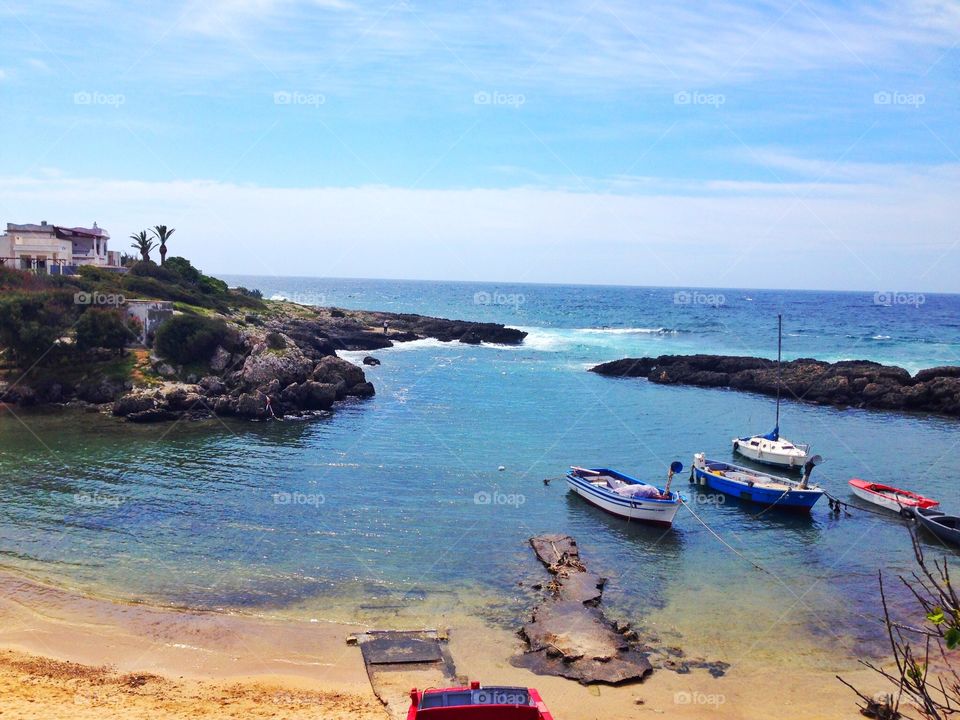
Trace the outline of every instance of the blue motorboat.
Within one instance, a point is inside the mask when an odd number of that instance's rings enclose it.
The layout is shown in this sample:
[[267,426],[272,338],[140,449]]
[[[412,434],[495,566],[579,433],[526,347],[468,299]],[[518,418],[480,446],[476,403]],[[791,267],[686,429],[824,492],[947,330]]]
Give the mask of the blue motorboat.
[[805,464],[803,478],[798,481],[772,475],[755,470],[720,461],[708,460],[703,453],[698,453],[694,455],[693,472],[693,482],[741,500],[788,510],[809,511],[824,493],[823,489],[809,483],[809,478],[813,468],[822,459],[816,455]]

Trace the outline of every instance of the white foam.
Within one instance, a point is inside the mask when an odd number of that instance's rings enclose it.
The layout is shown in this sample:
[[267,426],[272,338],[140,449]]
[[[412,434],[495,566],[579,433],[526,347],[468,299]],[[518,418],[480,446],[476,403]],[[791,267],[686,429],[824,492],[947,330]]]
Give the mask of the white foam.
[[635,334],[644,335],[674,335],[679,334],[677,330],[663,327],[655,328],[632,327],[626,328],[580,328],[575,331],[586,334],[600,334],[623,335]]

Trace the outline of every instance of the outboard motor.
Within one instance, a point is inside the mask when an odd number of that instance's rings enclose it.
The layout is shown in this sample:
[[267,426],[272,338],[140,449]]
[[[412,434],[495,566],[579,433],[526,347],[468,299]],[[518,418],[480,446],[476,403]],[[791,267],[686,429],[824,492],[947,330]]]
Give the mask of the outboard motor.
[[807,489],[810,476],[815,466],[821,463],[823,460],[820,455],[814,455],[805,463],[802,478],[798,488],[803,489]]

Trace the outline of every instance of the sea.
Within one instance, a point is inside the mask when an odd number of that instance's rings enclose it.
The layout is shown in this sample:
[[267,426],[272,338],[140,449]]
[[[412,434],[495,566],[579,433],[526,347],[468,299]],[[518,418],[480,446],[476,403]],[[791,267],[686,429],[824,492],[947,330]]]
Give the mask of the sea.
[[[808,442],[824,459],[812,478],[849,506],[835,513],[824,498],[808,517],[761,511],[687,483],[693,453],[729,461],[733,437],[769,431],[774,425],[774,398],[719,389],[654,385],[643,380],[604,378],[587,370],[597,363],[621,358],[698,352],[777,357],[777,314],[782,314],[784,358],[868,359],[909,369],[960,364],[960,296],[931,294],[586,286],[231,276],[226,281],[301,304],[402,312],[503,323],[529,333],[520,346],[470,345],[421,340],[373,352],[382,364],[364,369],[377,394],[308,419],[259,422],[215,419],[138,427],[97,415],[36,410],[0,414],[0,569],[106,599],[283,618],[348,620],[415,627],[469,613],[497,626],[515,628],[529,615],[545,575],[533,558],[527,539],[539,533],[568,533],[577,539],[587,565],[608,578],[604,599],[609,613],[674,643],[732,662],[746,654],[786,666],[848,667],[859,657],[883,654],[877,572],[892,580],[914,568],[910,528],[896,513],[872,513],[847,490],[853,477],[893,483],[940,499],[945,510],[960,510],[956,470],[960,447],[956,418],[815,406],[784,400],[780,431],[794,442]],[[562,475],[570,465],[613,467],[658,485],[675,459],[686,467],[672,482],[689,500],[671,529],[654,528],[608,516],[568,491]],[[920,534],[924,551],[956,560],[955,552]],[[910,613],[909,599],[893,589],[892,605]],[[357,362],[368,353],[342,353]]]

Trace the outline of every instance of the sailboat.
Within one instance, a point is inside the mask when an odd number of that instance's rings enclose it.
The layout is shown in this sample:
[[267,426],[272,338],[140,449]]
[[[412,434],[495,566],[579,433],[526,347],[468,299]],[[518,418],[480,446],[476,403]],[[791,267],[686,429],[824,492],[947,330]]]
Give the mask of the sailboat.
[[732,443],[734,452],[756,462],[786,468],[801,469],[809,459],[811,445],[795,443],[781,436],[779,427],[781,392],[782,321],[782,315],[778,315],[778,351],[777,368],[776,421],[774,429],[768,433],[752,436],[733,438]]

